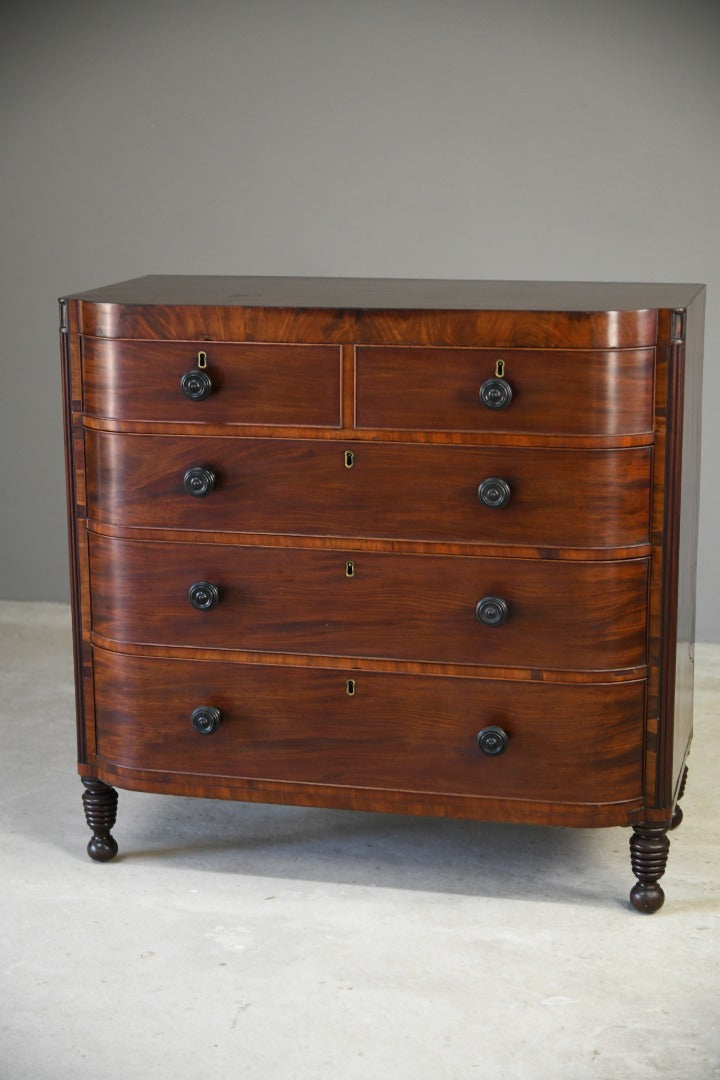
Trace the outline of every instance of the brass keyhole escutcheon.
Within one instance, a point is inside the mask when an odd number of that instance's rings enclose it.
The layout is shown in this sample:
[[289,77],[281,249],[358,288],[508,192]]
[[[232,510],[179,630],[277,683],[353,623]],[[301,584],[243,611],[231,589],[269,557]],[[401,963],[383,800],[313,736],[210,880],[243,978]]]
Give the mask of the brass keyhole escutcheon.
[[344,456],[344,462],[345,468],[349,469],[353,468],[355,459],[354,458],[354,452],[350,450],[346,450]]
[[355,575],[355,565],[353,561],[347,561],[345,565],[345,576],[348,578],[353,578]]
[[346,682],[346,692],[349,697],[355,696],[356,690],[356,683],[354,679],[348,679]]
[[197,365],[199,369],[203,370],[207,368],[207,355],[205,351],[199,351],[197,358]]
[[505,363],[503,359],[497,359],[495,367],[495,376],[498,378],[503,378],[505,373]]

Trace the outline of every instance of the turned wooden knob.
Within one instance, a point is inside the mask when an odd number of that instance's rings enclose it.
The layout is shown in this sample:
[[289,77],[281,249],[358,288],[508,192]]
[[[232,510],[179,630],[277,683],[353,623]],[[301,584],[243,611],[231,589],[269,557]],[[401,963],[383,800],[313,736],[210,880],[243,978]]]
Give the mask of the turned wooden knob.
[[512,390],[510,384],[504,379],[495,377],[487,380],[483,383],[480,389],[480,399],[483,405],[488,408],[494,410],[501,410],[507,408],[510,404],[512,400]]
[[191,716],[191,722],[192,726],[197,733],[203,735],[209,735],[214,733],[219,727],[221,720],[221,712],[217,707],[211,706],[202,706],[195,709]]
[[216,483],[216,474],[211,468],[204,466],[196,466],[187,470],[183,478],[183,487],[186,492],[196,497],[201,497],[205,496],[213,491]]
[[480,600],[476,606],[476,615],[479,621],[487,626],[494,627],[501,625],[507,620],[509,611],[507,603],[504,599],[494,596],[489,596]]
[[509,738],[506,732],[501,728],[497,726],[489,726],[484,728],[478,733],[476,738],[478,747],[481,752],[489,756],[497,756],[503,753],[507,748],[509,742]]
[[183,392],[188,399],[192,401],[200,401],[206,399],[212,392],[213,387],[210,377],[205,370],[193,369],[184,374],[180,381],[181,387]]
[[508,484],[504,479],[496,477],[490,477],[483,481],[478,488],[478,497],[481,503],[487,507],[492,508],[500,508],[506,506],[510,500],[511,494],[511,490]]
[[193,607],[198,610],[205,611],[214,608],[219,602],[220,594],[218,586],[212,583],[204,581],[200,581],[191,585],[188,591],[188,597]]

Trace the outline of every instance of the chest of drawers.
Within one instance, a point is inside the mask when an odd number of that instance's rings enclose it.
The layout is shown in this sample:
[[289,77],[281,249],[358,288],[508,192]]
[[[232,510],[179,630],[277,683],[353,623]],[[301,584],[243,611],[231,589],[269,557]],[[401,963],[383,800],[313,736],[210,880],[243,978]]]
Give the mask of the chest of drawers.
[[60,301],[80,773],[93,859],[113,858],[117,787],[171,794],[554,825],[631,827],[632,904],[646,913],[661,907],[669,830],[678,823],[692,729],[692,679],[704,289],[700,286],[149,276],[69,297]]

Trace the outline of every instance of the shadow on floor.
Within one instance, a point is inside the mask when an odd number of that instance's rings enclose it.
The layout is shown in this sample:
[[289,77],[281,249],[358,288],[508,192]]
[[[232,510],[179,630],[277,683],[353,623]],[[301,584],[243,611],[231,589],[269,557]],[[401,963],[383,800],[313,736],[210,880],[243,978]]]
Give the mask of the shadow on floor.
[[629,831],[617,829],[569,829],[257,804],[242,804],[121,792],[118,825],[114,831],[120,847],[117,864],[164,860],[170,867],[182,865],[210,872],[386,888],[394,888],[496,898],[533,899],[627,906],[627,891],[633,883],[627,847]]

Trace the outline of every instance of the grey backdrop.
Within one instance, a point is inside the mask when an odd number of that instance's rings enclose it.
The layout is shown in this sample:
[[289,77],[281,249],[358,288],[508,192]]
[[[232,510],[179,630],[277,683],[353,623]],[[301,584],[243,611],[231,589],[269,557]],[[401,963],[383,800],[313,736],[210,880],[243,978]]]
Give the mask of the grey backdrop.
[[12,0],[4,5],[0,65],[2,136],[2,378],[0,389],[2,551],[0,561],[0,597],[62,600],[68,596],[56,297],[143,273],[234,273],[438,277],[705,281],[708,285],[698,637],[720,642],[720,580],[716,464],[720,458],[718,346],[720,342],[720,7],[718,0],[380,0],[97,0],[65,3]]

